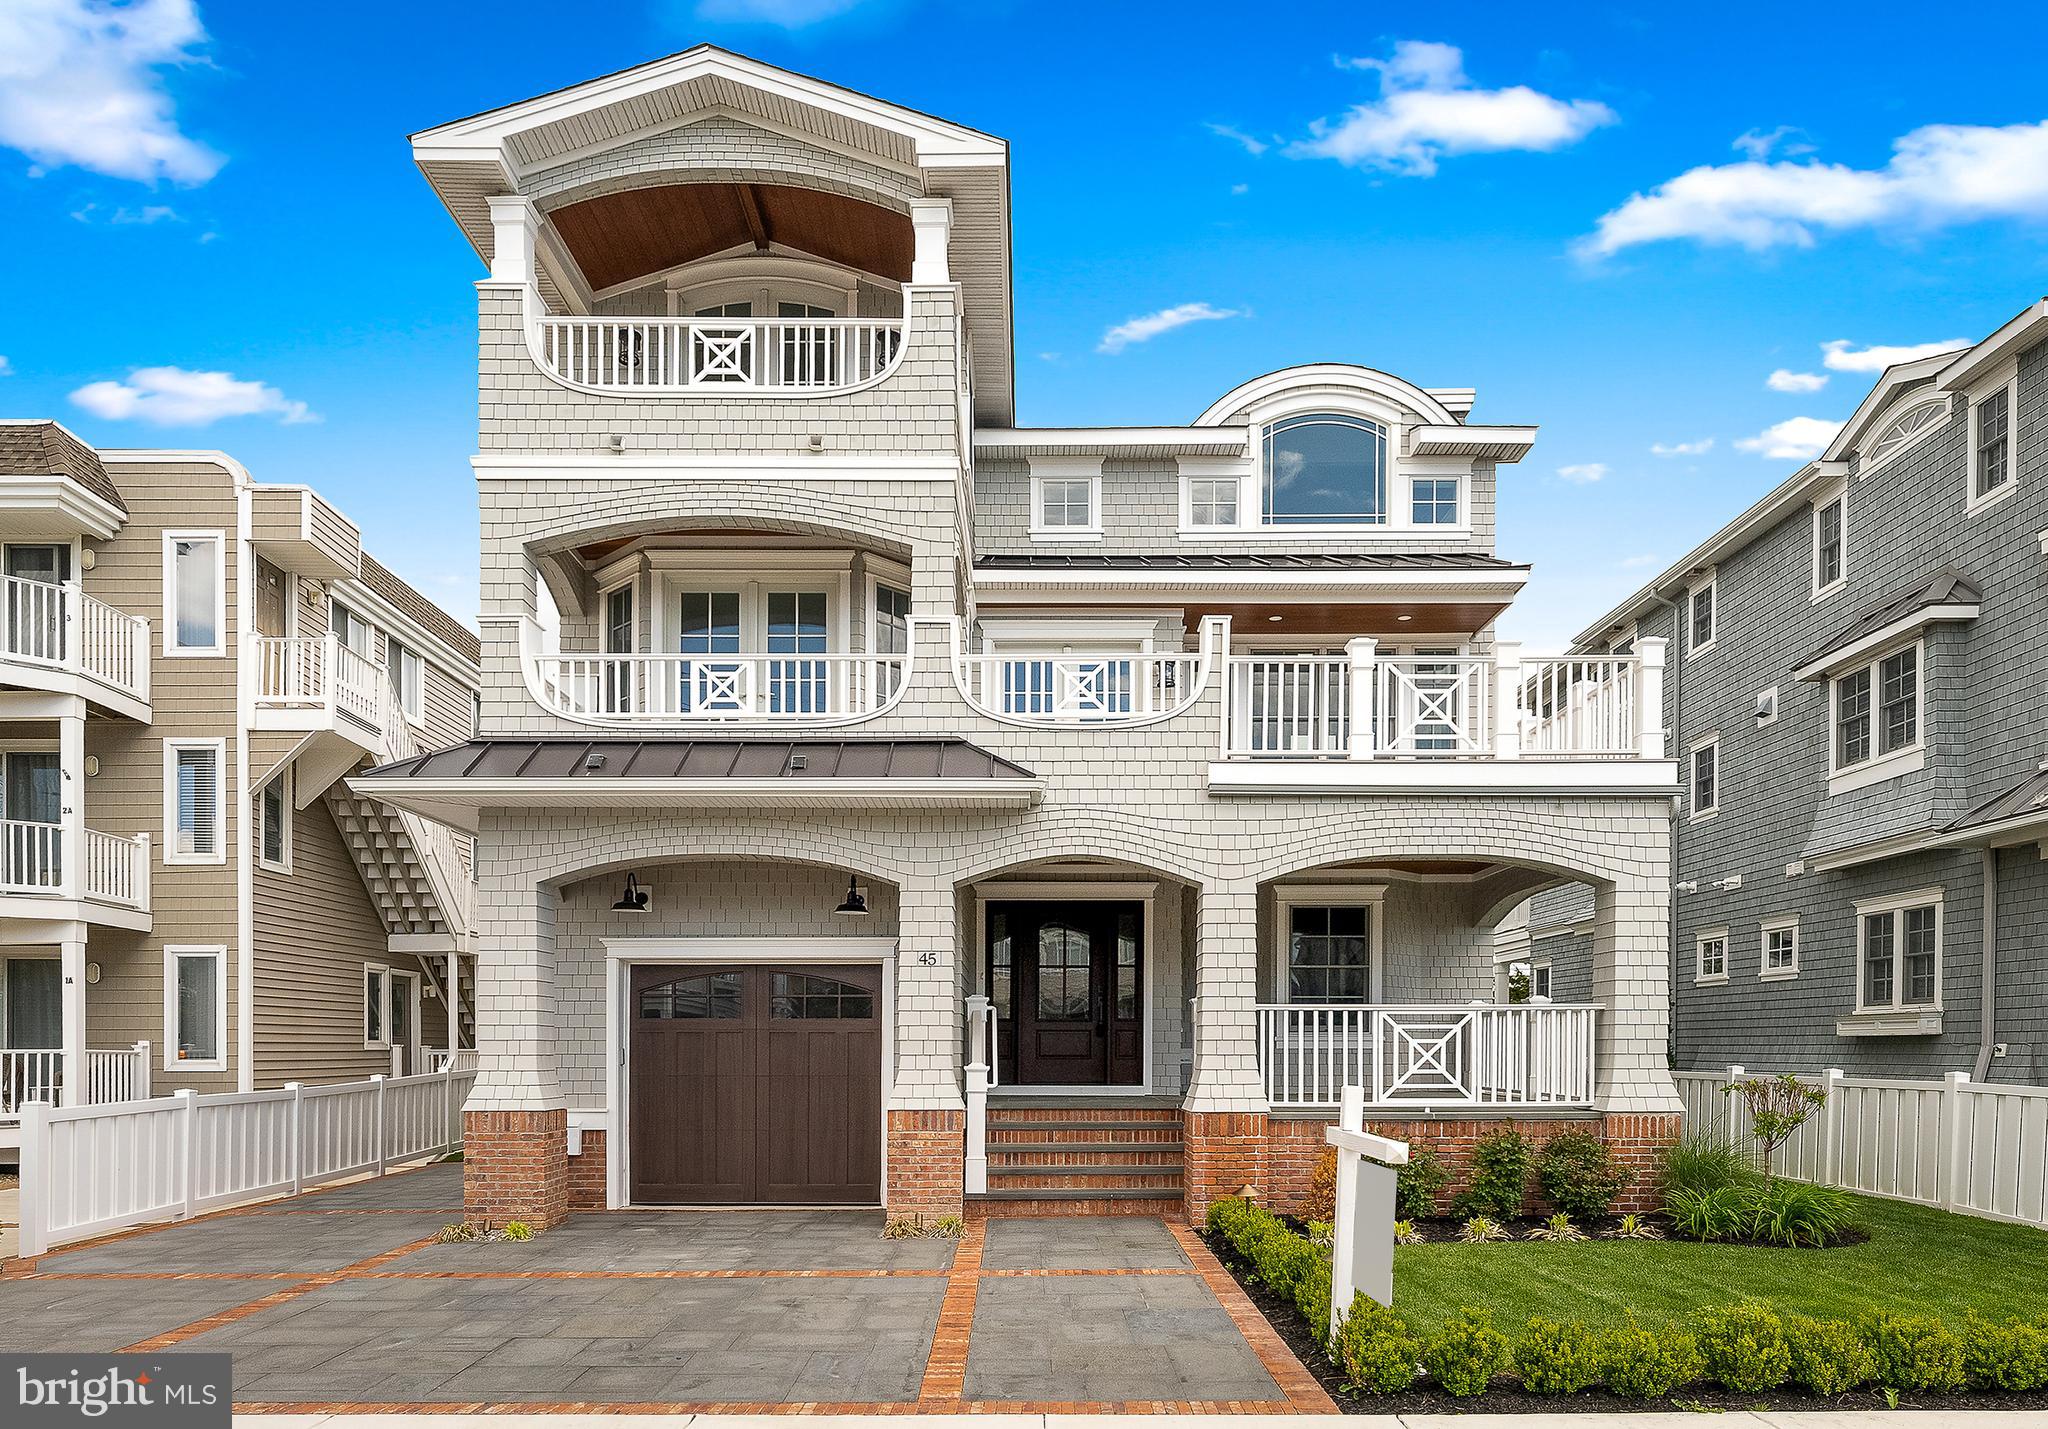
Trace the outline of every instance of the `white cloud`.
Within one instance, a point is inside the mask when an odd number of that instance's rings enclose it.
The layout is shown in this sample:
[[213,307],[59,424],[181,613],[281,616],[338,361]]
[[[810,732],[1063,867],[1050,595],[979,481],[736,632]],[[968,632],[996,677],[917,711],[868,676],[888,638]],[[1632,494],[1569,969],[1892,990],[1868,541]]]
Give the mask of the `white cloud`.
[[89,202],[69,215],[75,220],[87,224],[102,221],[118,226],[140,225],[149,226],[164,222],[184,222],[183,218],[173,207],[166,205],[145,205],[135,208],[123,206],[103,215],[98,204]]
[[1882,169],[1859,169],[1841,164],[1760,160],[1696,167],[1644,193],[1638,193],[1600,218],[1595,231],[1578,245],[1583,256],[1604,257],[1639,244],[1689,238],[1708,245],[1738,245],[1758,252],[1780,246],[1813,247],[1817,232],[1879,227],[1937,227],[1990,218],[2048,218],[2048,122],[2013,126],[1928,125],[1897,138],[1892,157]]
[[135,0],[118,6],[94,0],[9,0],[0,7],[0,144],[21,151],[40,169],[72,165],[116,178],[196,184],[212,178],[226,159],[182,133],[161,70],[194,61],[194,48],[206,38],[192,0]]
[[700,19],[733,23],[755,23],[771,25],[786,29],[799,29],[843,14],[855,8],[860,0],[700,0],[695,12]]
[[1233,196],[1242,196],[1249,192],[1249,185],[1244,183],[1233,184],[1230,191]]
[[1593,462],[1561,466],[1557,470],[1557,475],[1564,480],[1576,484],[1588,484],[1600,481],[1609,473],[1609,467],[1603,463]]
[[1521,85],[1489,90],[1475,87],[1464,72],[1462,52],[1453,45],[1404,39],[1396,44],[1390,58],[1339,61],[1344,67],[1377,72],[1382,97],[1353,107],[1341,118],[1313,122],[1310,137],[1287,145],[1286,154],[1298,158],[1333,158],[1344,164],[1418,176],[1434,175],[1441,157],[1480,152],[1522,151],[1551,152],[1576,142],[1594,129],[1618,120],[1605,104],[1587,100],[1561,100]]
[[1714,446],[1714,439],[1710,437],[1690,442],[1654,443],[1650,449],[1653,455],[1664,457],[1703,455]]
[[1879,372],[1893,365],[1963,348],[1970,345],[1967,338],[1910,345],[1874,345],[1856,349],[1849,340],[1833,340],[1822,343],[1823,365],[1831,370],[1862,373]]
[[1802,416],[1784,420],[1769,427],[1756,437],[1740,439],[1734,443],[1738,449],[1772,459],[1806,461],[1817,457],[1843,428],[1842,422]]
[[1655,566],[1661,563],[1661,558],[1653,554],[1637,554],[1624,557],[1619,563],[1621,569],[1638,569]]
[[1823,389],[1830,380],[1826,374],[1795,371],[1783,368],[1772,370],[1766,380],[1766,385],[1770,390],[1783,393],[1811,393]]
[[1809,143],[1792,141],[1791,136],[1805,132],[1793,126],[1781,125],[1769,131],[1751,129],[1733,141],[1732,147],[1744,153],[1750,160],[1760,162],[1768,159],[1774,150],[1789,157],[1813,152],[1814,146]]
[[226,372],[195,372],[172,366],[135,369],[126,381],[104,380],[88,384],[69,394],[72,403],[106,420],[139,420],[154,426],[204,426],[223,418],[271,414],[287,425],[320,420],[305,403],[285,397],[279,390],[259,381],[238,379]]
[[1267,142],[1227,124],[1209,122],[1204,126],[1212,133],[1240,145],[1249,154],[1256,157],[1265,153],[1271,145]]
[[10,359],[4,355],[0,355],[0,377],[10,376],[15,373]]
[[1196,322],[1227,319],[1245,315],[1240,309],[1218,309],[1204,301],[1179,305],[1130,319],[1107,330],[1098,345],[1098,352],[1115,354],[1134,344],[1141,343],[1180,327]]

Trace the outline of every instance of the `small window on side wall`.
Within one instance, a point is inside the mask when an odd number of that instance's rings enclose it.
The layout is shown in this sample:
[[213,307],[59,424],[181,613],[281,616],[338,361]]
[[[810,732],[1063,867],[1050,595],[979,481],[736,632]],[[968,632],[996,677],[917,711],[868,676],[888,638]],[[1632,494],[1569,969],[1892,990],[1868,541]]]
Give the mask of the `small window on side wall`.
[[1845,546],[1846,493],[1840,492],[1813,509],[1813,593],[1816,598],[1832,593],[1844,584],[1846,575]]
[[173,1071],[221,1070],[225,1069],[226,949],[220,946],[172,946],[165,948],[165,1069]]
[[1718,614],[1717,581],[1711,577],[1690,590],[1687,606],[1688,656],[1700,653],[1713,645],[1718,633]]
[[171,655],[218,655],[224,653],[225,579],[223,559],[224,535],[218,532],[165,532],[164,587],[165,653]]
[[1798,920],[1795,918],[1763,924],[1761,930],[1762,952],[1760,974],[1763,980],[1780,980],[1795,977],[1798,972],[1798,947],[1799,937]]
[[292,770],[288,768],[262,786],[258,794],[258,816],[259,862],[261,866],[274,872],[291,873],[291,828],[292,805],[291,790]]
[[1690,816],[1696,820],[1712,815],[1718,810],[1720,786],[1718,738],[1699,743],[1690,751]]
[[1726,928],[1703,930],[1696,938],[1696,983],[1722,983],[1727,981],[1728,932]]
[[1971,497],[1972,503],[1981,503],[2003,493],[2011,479],[2012,388],[2008,385],[1999,387],[1979,399],[1972,407]]

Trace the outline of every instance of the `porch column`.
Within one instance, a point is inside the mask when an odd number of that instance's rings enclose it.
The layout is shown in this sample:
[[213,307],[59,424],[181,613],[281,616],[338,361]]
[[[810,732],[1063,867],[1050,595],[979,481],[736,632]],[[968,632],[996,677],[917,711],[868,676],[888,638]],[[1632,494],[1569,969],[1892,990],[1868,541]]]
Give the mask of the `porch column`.
[[85,893],[84,864],[85,794],[85,701],[78,699],[69,702],[66,713],[59,717],[60,768],[59,898],[81,899]]
[[1192,1082],[1183,1106],[1186,1209],[1191,1222],[1199,1222],[1211,1201],[1250,1189],[1265,1191],[1268,1106],[1257,1057],[1257,888],[1250,880],[1204,883],[1198,900]]
[[[1596,1026],[1595,1107],[1604,1117],[1603,1135],[1619,1160],[1636,1172],[1632,1197],[1653,1196],[1660,1150],[1678,1138],[1683,1105],[1668,1071],[1670,934],[1668,895],[1668,850],[1661,842],[1632,874],[1609,885],[1596,885],[1592,1000],[1601,1008]],[[1622,1208],[1641,1211],[1650,1205],[1631,1202]]]
[[60,979],[62,1070],[61,1104],[65,1106],[85,1105],[89,1100],[86,1078],[86,1043],[84,999],[86,983],[86,924],[74,922],[60,925],[61,975]]
[[885,1202],[891,1215],[945,1216],[963,1214],[966,1108],[962,1089],[966,979],[955,895],[950,881],[906,880],[899,890],[899,931],[895,970],[894,1025],[894,1071],[887,1101]]
[[944,284],[950,282],[948,247],[953,214],[951,199],[941,197],[911,200],[914,246],[910,283],[915,284]]

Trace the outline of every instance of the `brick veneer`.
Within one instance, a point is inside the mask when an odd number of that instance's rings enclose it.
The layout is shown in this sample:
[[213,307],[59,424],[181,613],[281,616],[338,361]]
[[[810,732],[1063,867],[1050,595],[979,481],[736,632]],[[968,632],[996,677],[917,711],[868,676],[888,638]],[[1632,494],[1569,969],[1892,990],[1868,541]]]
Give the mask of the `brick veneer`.
[[964,1208],[965,1112],[950,1110],[892,1110],[887,1118],[888,1171],[886,1203],[890,1215],[960,1216]]
[[567,1111],[558,1109],[542,1111],[469,1111],[464,1114],[464,1207],[466,1219],[496,1227],[510,1220],[521,1220],[539,1232],[564,1221],[569,1209],[569,1160],[566,1149]]
[[604,1210],[607,1205],[607,1160],[606,1133],[599,1130],[586,1130],[581,1133],[579,1154],[569,1157],[566,1164],[567,1190],[567,1206],[570,1211]]
[[1211,1201],[1241,1193],[1247,1186],[1264,1189],[1267,1177],[1270,1118],[1264,1112],[1217,1112],[1187,1111],[1183,1119],[1184,1195],[1189,1222],[1200,1224]]

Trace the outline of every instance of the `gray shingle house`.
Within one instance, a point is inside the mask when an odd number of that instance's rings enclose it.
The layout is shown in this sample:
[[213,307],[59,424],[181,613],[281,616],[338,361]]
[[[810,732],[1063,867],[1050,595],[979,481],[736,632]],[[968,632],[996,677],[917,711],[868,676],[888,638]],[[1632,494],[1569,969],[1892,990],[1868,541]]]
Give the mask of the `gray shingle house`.
[[[1975,346],[1887,369],[1828,450],[1582,633],[1575,651],[1625,651],[1649,636],[1672,640],[1664,713],[1686,789],[1675,811],[1671,929],[1674,1067],[1683,1070],[1729,1066],[1920,1076],[1955,1070],[2000,1083],[2048,1081],[2048,955],[2041,931],[2048,895],[2048,330],[2048,301],[2037,302]],[[1503,965],[1527,960],[1536,992],[1564,1002],[1586,995],[1591,899],[1583,889],[1558,888],[1532,898],[1526,927],[1510,925],[1496,944]]]

